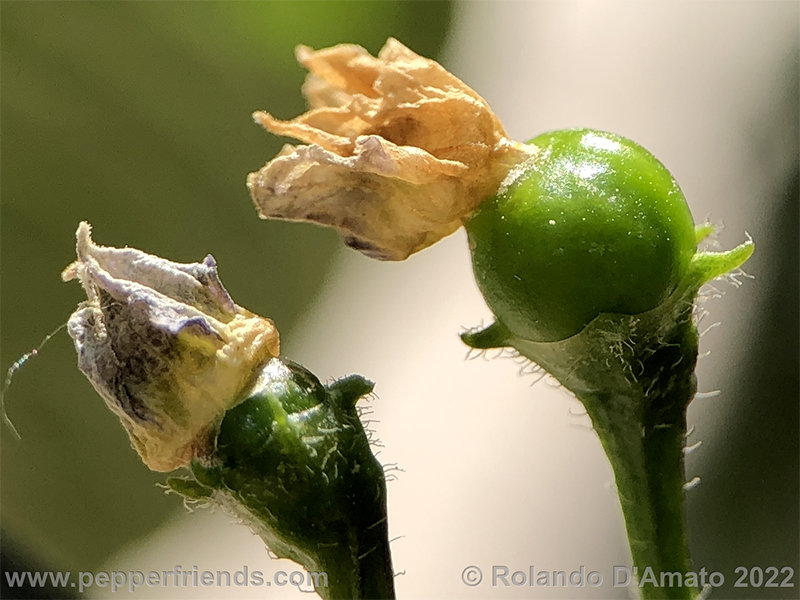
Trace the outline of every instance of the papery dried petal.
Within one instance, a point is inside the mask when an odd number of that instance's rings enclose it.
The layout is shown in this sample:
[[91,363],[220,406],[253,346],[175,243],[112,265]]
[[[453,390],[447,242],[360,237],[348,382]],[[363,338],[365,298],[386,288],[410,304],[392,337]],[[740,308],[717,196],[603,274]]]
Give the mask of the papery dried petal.
[[77,235],[78,260],[63,271],[63,280],[80,279],[88,298],[70,317],[68,328],[79,356],[79,368],[119,418],[144,462],[153,470],[168,471],[186,465],[200,453],[225,411],[240,401],[258,366],[279,353],[279,337],[273,323],[236,305],[220,282],[214,259],[210,255],[201,263],[179,264],[129,248],[100,247],[91,240],[89,224],[81,222]]
[[311,146],[288,147],[262,169],[248,177],[248,188],[262,218],[306,220],[338,228],[347,244],[376,258],[399,261],[456,230],[482,199],[493,193],[511,167],[531,154],[532,149],[508,140],[500,122],[482,98],[436,62],[416,54],[392,38],[375,58],[362,48],[348,43],[316,52],[302,45],[297,51],[298,61],[311,71],[304,88],[312,110],[290,121],[281,121],[262,111],[254,115],[256,121],[273,133],[296,138]]

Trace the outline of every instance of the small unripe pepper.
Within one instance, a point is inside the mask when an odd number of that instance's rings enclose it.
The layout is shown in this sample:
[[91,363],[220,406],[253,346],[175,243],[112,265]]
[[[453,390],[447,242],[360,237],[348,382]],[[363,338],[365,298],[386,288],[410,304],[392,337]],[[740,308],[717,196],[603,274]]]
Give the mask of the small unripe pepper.
[[656,307],[677,288],[695,251],[695,233],[692,218],[680,188],[665,167],[648,151],[631,141],[613,134],[585,129],[556,131],[538,136],[529,143],[539,150],[530,166],[492,198],[485,200],[466,224],[477,283],[495,316],[520,338],[538,341],[554,341],[574,335],[600,313],[641,313]]
[[[546,370],[582,402],[614,469],[634,563],[639,572],[686,573],[691,569],[683,519],[684,465],[686,410],[696,391],[695,368],[699,337],[692,318],[693,300],[704,283],[742,264],[754,250],[751,241],[725,253],[695,252],[696,243],[711,232],[708,225],[695,229],[682,192],[667,170],[647,151],[625,138],[591,130],[568,130],[549,133],[532,140],[539,154],[516,170],[495,196],[486,200],[466,223],[476,279],[497,320],[487,328],[462,334],[463,341],[474,348],[510,347]],[[639,588],[644,599],[696,599],[698,592],[691,582],[681,586],[655,586],[648,582]]]

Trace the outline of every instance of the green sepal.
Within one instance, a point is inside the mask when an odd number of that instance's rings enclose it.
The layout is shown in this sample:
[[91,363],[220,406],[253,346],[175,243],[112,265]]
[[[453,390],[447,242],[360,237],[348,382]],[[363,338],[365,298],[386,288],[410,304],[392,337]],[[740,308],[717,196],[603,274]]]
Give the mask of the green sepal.
[[504,325],[496,321],[490,325],[482,329],[477,329],[463,333],[460,336],[462,341],[467,345],[476,349],[487,349],[511,346],[514,344],[515,338]]
[[219,489],[223,484],[223,479],[219,468],[215,466],[208,466],[197,460],[193,460],[190,469],[192,474],[196,479],[198,483],[212,489]]
[[213,494],[213,489],[208,487],[193,479],[176,477],[171,477],[166,480],[166,484],[170,490],[179,494],[189,500],[197,501],[210,499]]
[[750,258],[755,248],[751,239],[730,250],[723,252],[698,252],[692,257],[687,278],[689,284],[698,288],[705,283],[730,271],[739,267]]
[[714,232],[715,228],[711,223],[706,222],[702,224],[695,227],[695,243],[699,244],[707,238]]
[[336,403],[341,409],[348,409],[353,408],[358,400],[363,397],[372,392],[375,384],[359,375],[351,375],[340,379],[326,386],[326,389],[330,397],[332,402]]

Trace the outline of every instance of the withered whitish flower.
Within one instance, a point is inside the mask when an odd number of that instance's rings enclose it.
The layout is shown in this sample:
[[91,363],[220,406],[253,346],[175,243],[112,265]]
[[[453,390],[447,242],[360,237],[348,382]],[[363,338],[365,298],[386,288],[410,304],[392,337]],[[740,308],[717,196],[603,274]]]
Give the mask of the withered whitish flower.
[[88,297],[69,318],[68,330],[79,356],[79,367],[120,420],[145,464],[154,471],[169,471],[189,464],[192,458],[202,455],[225,411],[241,401],[261,365],[279,353],[279,335],[273,323],[236,305],[220,282],[215,261],[209,254],[202,263],[179,264],[130,248],[101,247],[92,241],[90,226],[83,221],[77,231],[77,260],[62,272],[63,280],[79,279]]
[[485,100],[435,61],[419,56],[395,39],[389,39],[376,58],[358,45],[344,44],[317,51],[301,45],[296,52],[298,61],[310,71],[303,89],[311,110],[291,121],[279,121],[266,112],[255,112],[254,119],[271,132],[300,140],[308,145],[288,145],[259,171],[249,175],[247,185],[261,217],[310,221],[337,228],[348,245],[380,260],[402,260],[455,231],[483,198],[494,193],[511,168],[535,150],[508,139],[502,125]]

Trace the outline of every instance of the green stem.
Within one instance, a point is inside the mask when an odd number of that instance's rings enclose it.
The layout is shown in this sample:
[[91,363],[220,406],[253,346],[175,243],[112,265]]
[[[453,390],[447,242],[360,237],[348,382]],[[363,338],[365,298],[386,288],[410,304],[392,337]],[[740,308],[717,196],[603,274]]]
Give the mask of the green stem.
[[[349,473],[340,476],[344,482],[340,493],[341,510],[344,516],[340,543],[329,547],[327,552],[320,550],[319,560],[322,571],[328,573],[328,588],[316,590],[324,600],[353,599],[384,599],[391,600],[395,598],[394,575],[389,544],[385,479],[382,467],[372,454],[361,422],[354,413],[340,418],[352,429],[339,452],[350,457]],[[327,389],[328,395],[339,399],[336,404],[350,410],[357,399],[372,389],[371,383],[366,388],[364,380],[355,375],[332,383]]]
[[317,587],[317,592],[324,600],[355,599],[395,599],[394,577],[388,540],[388,531],[386,518],[381,516],[379,521],[374,520],[378,515],[354,505],[353,513],[359,517],[360,524],[350,531],[349,539],[326,552],[321,552],[319,558],[320,570],[328,575],[328,587]]
[[686,320],[678,328],[674,337],[641,362],[641,372],[627,394],[616,391],[579,394],[612,465],[628,535],[636,575],[643,580],[639,588],[644,599],[694,600],[698,594],[695,588],[683,585],[683,578],[690,569],[690,558],[685,536],[684,503],[684,451],[686,431],[686,409],[695,392],[694,361],[688,358],[697,356],[697,332],[691,321]]
[[695,582],[685,578],[690,566],[684,523],[684,451],[686,431],[686,411],[696,389],[695,368],[699,338],[691,317],[694,289],[690,287],[677,291],[657,309],[636,315],[602,314],[578,334],[558,342],[533,342],[516,337],[499,321],[481,331],[464,334],[461,339],[475,348],[511,346],[555,377],[583,403],[613,468],[642,597],[648,600],[694,600],[698,595]]

